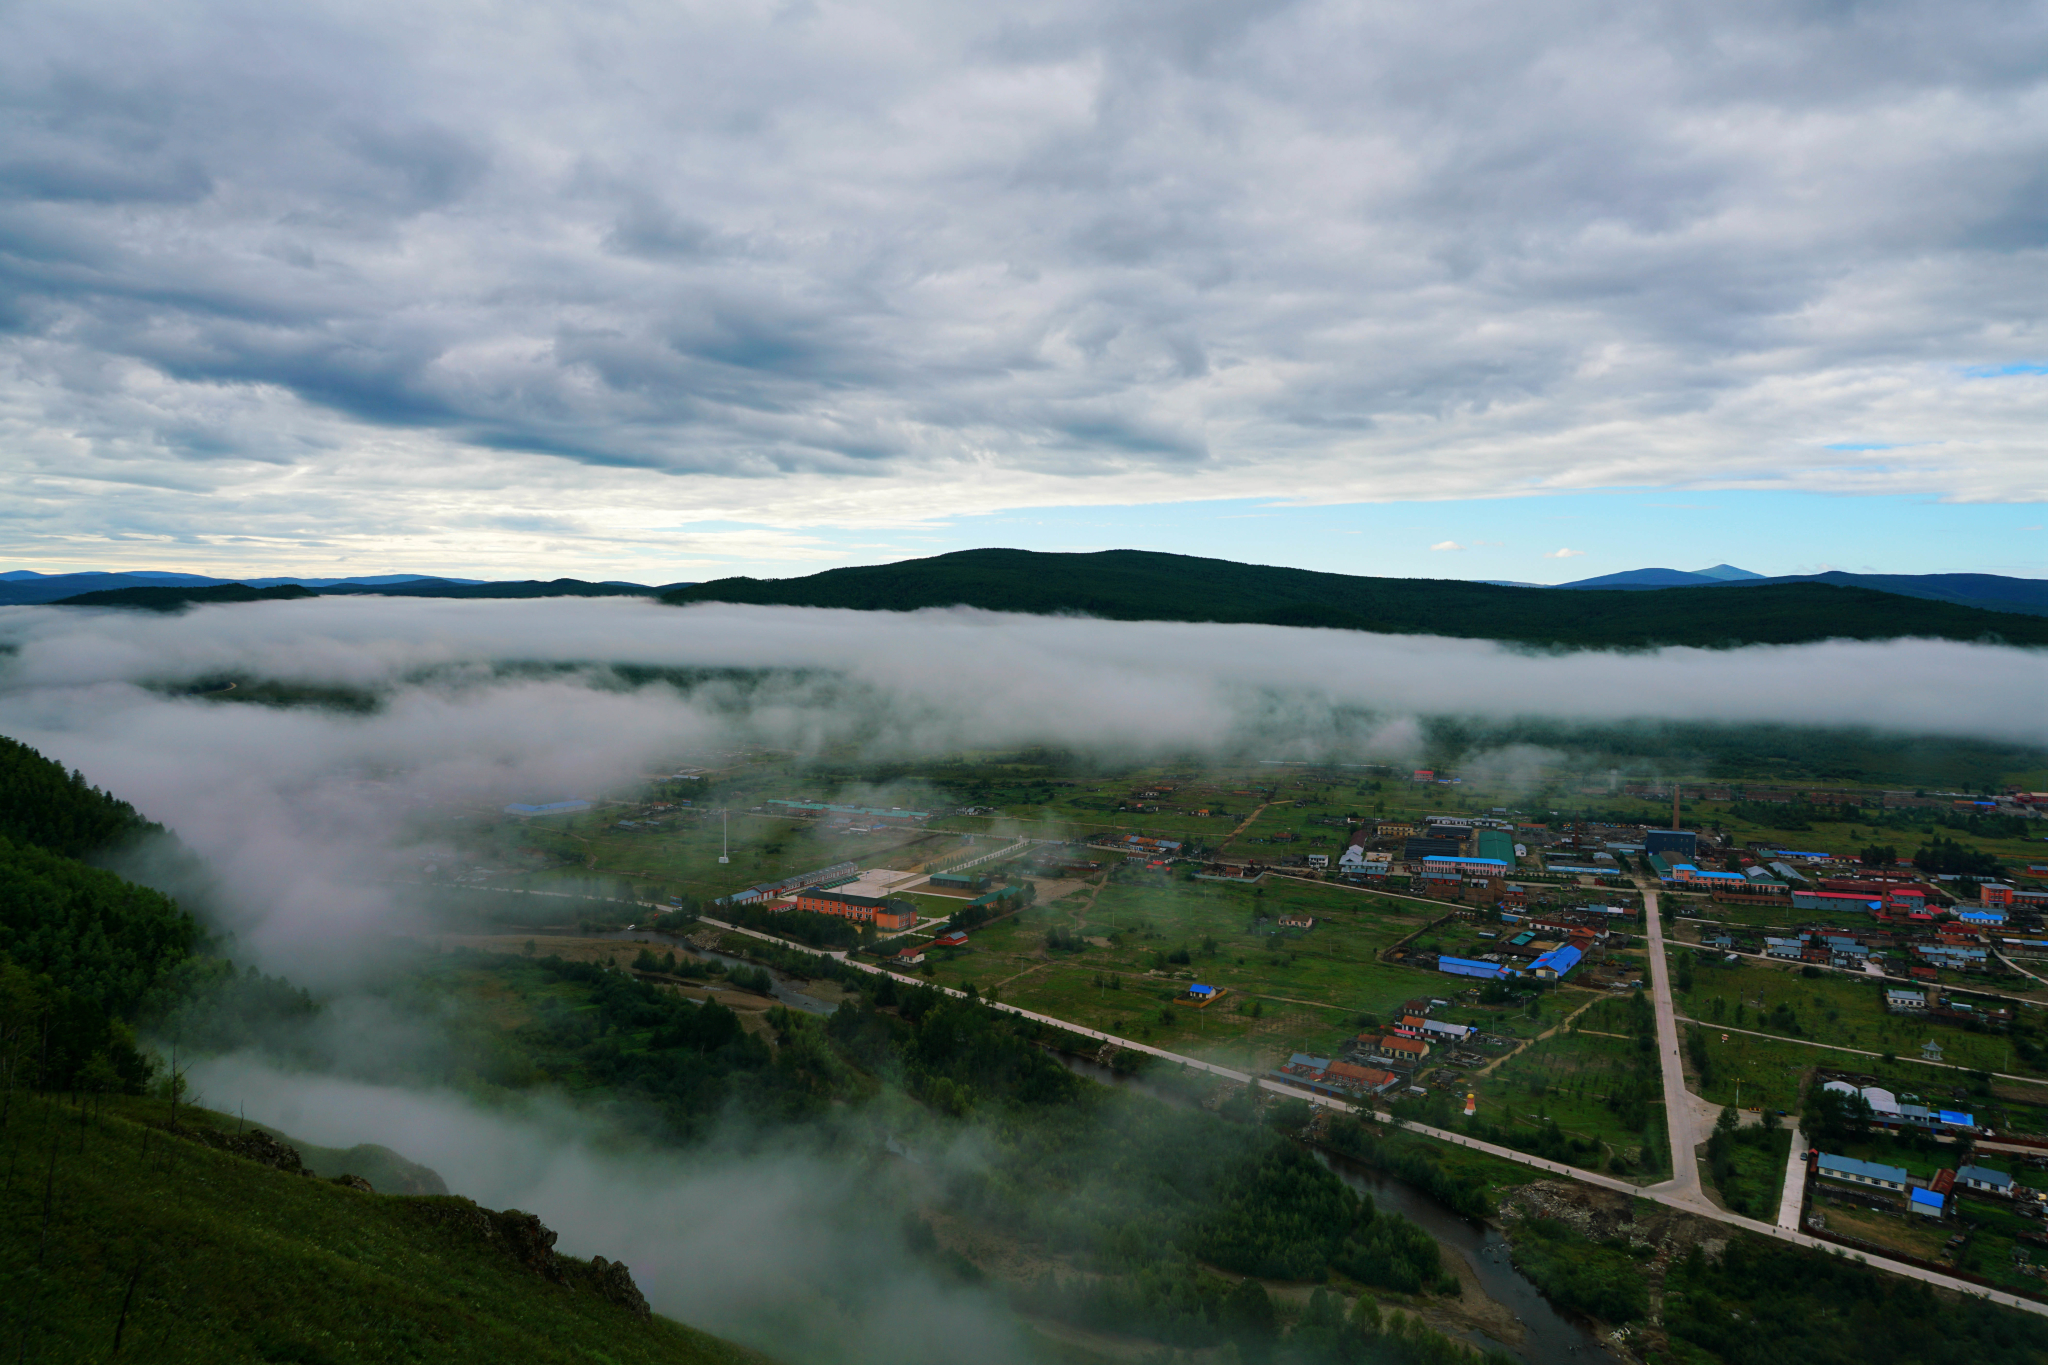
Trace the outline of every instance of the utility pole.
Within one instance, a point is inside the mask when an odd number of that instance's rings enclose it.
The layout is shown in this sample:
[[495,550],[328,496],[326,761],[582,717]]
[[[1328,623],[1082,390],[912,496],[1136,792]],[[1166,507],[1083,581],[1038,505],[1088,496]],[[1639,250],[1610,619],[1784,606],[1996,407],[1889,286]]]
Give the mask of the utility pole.
[[729,823],[729,811],[721,809],[721,854],[718,860],[720,864],[729,864],[729,849],[728,845]]

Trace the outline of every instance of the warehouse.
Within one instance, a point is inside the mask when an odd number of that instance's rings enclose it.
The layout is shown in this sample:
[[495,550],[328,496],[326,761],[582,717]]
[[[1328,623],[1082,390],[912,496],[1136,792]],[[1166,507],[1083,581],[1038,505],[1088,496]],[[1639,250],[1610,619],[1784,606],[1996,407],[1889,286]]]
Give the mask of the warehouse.
[[1499,963],[1444,956],[1438,959],[1438,968],[1440,972],[1491,980],[1503,979],[1511,973]]
[[1816,1172],[1821,1177],[1896,1191],[1906,1190],[1909,1173],[1903,1168],[1862,1161],[1846,1157],[1823,1154],[1816,1160]]
[[1423,876],[1436,879],[1460,879],[1468,877],[1496,878],[1504,876],[1509,869],[1509,864],[1498,859],[1435,855],[1423,860]]

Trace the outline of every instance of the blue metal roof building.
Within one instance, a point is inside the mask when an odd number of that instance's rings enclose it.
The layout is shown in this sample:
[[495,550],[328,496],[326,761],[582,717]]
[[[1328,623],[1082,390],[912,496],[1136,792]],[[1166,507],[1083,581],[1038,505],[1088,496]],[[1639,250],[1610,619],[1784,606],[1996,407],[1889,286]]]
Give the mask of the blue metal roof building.
[[1502,979],[1509,974],[1507,969],[1500,964],[1477,960],[1471,960],[1452,957],[1440,957],[1438,961],[1439,972],[1492,980]]
[[1896,1190],[1904,1190],[1910,1174],[1903,1168],[1864,1161],[1823,1153],[1816,1161],[1817,1174],[1831,1178]]
[[1942,1216],[1946,1203],[1945,1197],[1927,1188],[1915,1188],[1908,1192],[1909,1207],[1917,1213],[1938,1218]]
[[1583,955],[1578,947],[1566,945],[1539,956],[1531,965],[1530,971],[1539,976],[1549,973],[1562,978],[1579,964]]

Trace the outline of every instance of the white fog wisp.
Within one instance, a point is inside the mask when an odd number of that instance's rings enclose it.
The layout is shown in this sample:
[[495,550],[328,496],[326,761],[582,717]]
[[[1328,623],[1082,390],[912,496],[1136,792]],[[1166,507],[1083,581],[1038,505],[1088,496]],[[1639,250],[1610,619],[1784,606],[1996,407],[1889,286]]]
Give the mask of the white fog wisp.
[[559,1234],[557,1251],[585,1258],[598,1255],[625,1262],[652,1308],[694,1326],[772,1351],[793,1365],[887,1360],[902,1365],[951,1365],[962,1341],[975,1341],[973,1359],[999,1365],[1031,1360],[1014,1317],[978,1290],[944,1284],[904,1252],[892,1222],[875,1219],[863,1169],[797,1153],[735,1154],[715,1144],[687,1151],[623,1150],[595,1121],[545,1097],[514,1110],[486,1109],[451,1093],[290,1071],[248,1055],[200,1060],[188,1074],[202,1102],[321,1146],[384,1145],[441,1173],[452,1191],[490,1208],[530,1211]]
[[[420,836],[423,808],[488,813],[503,805],[630,784],[676,753],[746,742],[814,754],[837,744],[868,758],[917,758],[962,749],[1042,743],[1119,758],[1256,750],[1260,757],[1390,762],[1421,756],[1422,716],[1837,725],[2029,744],[2048,742],[2048,652],[1927,640],[1629,652],[1533,653],[1479,641],[1262,626],[1110,622],[949,609],[904,614],[709,605],[677,609],[634,599],[464,600],[340,598],[202,608],[177,617],[39,607],[0,609],[0,730],[83,772],[175,830],[218,875],[224,913],[261,961],[318,981],[347,963],[345,947],[413,926],[387,884],[434,847]],[[374,693],[371,710],[222,704],[178,692],[220,676]],[[1476,758],[1474,771],[1529,782],[1556,755],[1515,746]],[[707,670],[686,686],[625,686],[610,665]]]

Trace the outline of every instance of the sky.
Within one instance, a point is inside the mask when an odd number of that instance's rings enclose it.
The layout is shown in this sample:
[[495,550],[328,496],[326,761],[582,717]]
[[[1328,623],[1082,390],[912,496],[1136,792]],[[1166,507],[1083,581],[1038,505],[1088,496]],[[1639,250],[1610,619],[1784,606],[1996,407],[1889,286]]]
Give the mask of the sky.
[[1641,566],[2048,574],[2048,338],[2041,327],[2048,199],[2048,11],[2029,3],[1388,3],[702,4],[32,3],[11,6],[0,58],[0,568],[690,579],[793,573],[981,545],[1153,549],[1353,572],[1553,582]]

